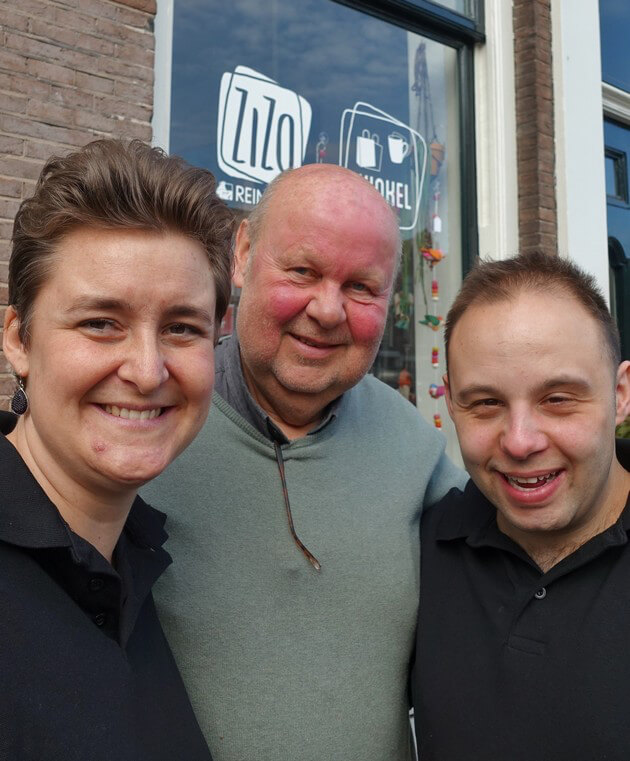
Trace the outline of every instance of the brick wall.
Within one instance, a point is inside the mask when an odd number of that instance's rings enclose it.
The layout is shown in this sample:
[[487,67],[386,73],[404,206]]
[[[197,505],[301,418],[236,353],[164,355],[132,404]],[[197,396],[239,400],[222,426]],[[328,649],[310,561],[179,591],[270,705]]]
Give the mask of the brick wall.
[[556,210],[553,93],[550,0],[514,0],[513,6],[516,106],[519,231],[519,247],[521,251],[539,249],[551,254],[557,254],[557,214]]
[[[63,154],[98,137],[134,137],[150,141],[153,92],[153,20],[156,8],[154,0],[0,0],[0,331],[8,298],[7,280],[12,222],[21,200],[29,196],[45,159],[54,154]],[[0,350],[0,408],[6,410],[14,385],[8,364]]]

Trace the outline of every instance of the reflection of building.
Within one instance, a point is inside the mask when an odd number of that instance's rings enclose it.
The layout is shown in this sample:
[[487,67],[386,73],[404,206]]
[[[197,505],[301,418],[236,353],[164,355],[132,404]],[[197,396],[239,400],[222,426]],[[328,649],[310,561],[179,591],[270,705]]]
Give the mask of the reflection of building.
[[[280,169],[304,161],[340,162],[364,174],[400,213],[405,255],[383,347],[374,371],[414,399],[428,418],[439,412],[448,438],[453,436],[442,399],[429,395],[430,384],[439,386],[443,365],[440,322],[465,271],[477,255],[503,257],[534,246],[574,259],[593,272],[611,298],[628,346],[629,177],[630,76],[623,46],[630,28],[630,10],[625,2],[601,0],[603,75],[598,34],[600,19],[597,0],[583,0],[578,15],[571,0],[453,0],[402,4],[393,0],[276,0],[272,3],[176,0],[128,0],[94,0],[75,11],[53,0],[38,0],[37,7],[10,0],[3,5],[4,46],[0,58],[0,281],[5,282],[11,220],[20,198],[28,194],[44,157],[104,134],[150,137],[149,118],[153,107],[153,140],[216,172],[224,200],[245,213],[255,204],[266,181]],[[0,399],[4,405],[11,383],[7,366],[0,364]],[[6,287],[0,284],[0,302],[6,302]]]

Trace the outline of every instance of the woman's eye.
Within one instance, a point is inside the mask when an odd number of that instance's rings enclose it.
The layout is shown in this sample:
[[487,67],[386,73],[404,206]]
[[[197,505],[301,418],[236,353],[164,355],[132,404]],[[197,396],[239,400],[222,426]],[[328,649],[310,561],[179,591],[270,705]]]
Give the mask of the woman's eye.
[[103,332],[109,328],[113,327],[113,321],[106,319],[93,319],[91,320],[87,320],[82,323],[81,322],[81,326],[99,332]]

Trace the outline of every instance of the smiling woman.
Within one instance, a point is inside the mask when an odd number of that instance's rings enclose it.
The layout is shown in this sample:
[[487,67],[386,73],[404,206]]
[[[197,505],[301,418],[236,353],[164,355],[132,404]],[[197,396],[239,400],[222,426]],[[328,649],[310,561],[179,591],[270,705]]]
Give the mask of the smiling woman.
[[210,758],[156,614],[151,592],[152,584],[172,560],[162,548],[164,517],[136,497],[137,488],[160,473],[193,439],[206,418],[212,393],[214,342],[230,293],[232,215],[216,196],[213,175],[137,142],[98,141],[67,157],[47,162],[32,198],[23,203],[15,220],[3,348],[20,382],[12,405],[19,418],[2,414],[0,444],[0,606],[7,613],[0,622],[0,672],[4,677],[0,702],[0,757],[39,759],[135,759]]

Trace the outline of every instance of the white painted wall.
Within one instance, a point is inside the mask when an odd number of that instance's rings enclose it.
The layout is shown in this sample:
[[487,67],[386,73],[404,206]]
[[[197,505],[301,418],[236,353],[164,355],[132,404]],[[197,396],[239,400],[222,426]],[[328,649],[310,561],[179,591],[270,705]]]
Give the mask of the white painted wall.
[[479,247],[481,258],[506,259],[518,253],[518,218],[517,165],[512,4],[509,0],[485,0],[486,43],[475,48],[475,101]]
[[157,11],[155,19],[155,50],[154,73],[154,108],[152,121],[153,137],[153,145],[169,151],[171,89],[172,44],[173,14],[174,0],[157,0]]
[[594,275],[605,296],[609,294],[608,261],[601,66],[598,0],[551,0],[552,22],[556,163],[556,192],[558,208],[558,242],[560,254],[569,258]]

